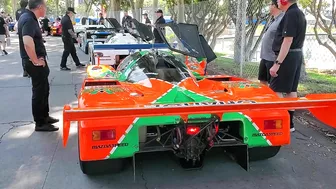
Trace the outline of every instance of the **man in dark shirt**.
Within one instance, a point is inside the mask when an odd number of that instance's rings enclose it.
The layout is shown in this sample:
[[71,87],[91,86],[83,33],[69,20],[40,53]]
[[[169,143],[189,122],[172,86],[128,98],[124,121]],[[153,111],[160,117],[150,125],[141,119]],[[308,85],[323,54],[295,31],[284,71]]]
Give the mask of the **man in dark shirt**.
[[[16,14],[16,25],[17,26],[20,16],[27,10],[26,8],[28,5],[28,0],[21,0],[20,3],[20,9],[17,10],[15,14]],[[24,62],[22,62],[23,73],[23,77],[29,77],[28,73],[26,72]],[[16,27],[14,27],[16,28],[18,27]]]
[[132,17],[128,15],[128,13],[126,10],[124,13],[124,17],[122,19],[122,25],[125,29],[126,28],[126,24],[129,24],[127,25],[131,27],[130,21],[131,22],[132,21]]
[[[158,23],[159,24],[164,24],[166,23],[164,18],[163,17],[163,11],[160,9],[155,12],[157,16],[157,21],[156,19],[154,30],[153,32],[155,40],[155,43],[164,43],[164,41],[161,37],[156,27]],[[163,31],[164,34],[164,28],[160,29]]]
[[74,40],[78,40],[76,41],[79,42],[79,39],[75,33],[71,18],[76,13],[72,7],[69,7],[66,12],[65,16],[63,17],[61,21],[62,29],[62,40],[64,45],[64,49],[61,61],[60,68],[62,70],[66,70],[64,71],[72,70],[66,66],[68,55],[71,54],[72,57],[77,67],[84,67],[85,65],[80,63],[79,59],[76,52],[76,48],[74,44]]
[[25,13],[21,15],[18,25],[19,39],[20,53],[22,59],[25,64],[26,70],[31,77],[32,83],[32,111],[35,123],[36,122],[35,131],[57,131],[59,128],[51,124],[58,122],[59,120],[49,116],[49,85],[48,78],[50,71],[47,63],[45,58],[47,54],[42,37],[42,35],[37,18],[45,16],[47,9],[46,0],[30,0],[28,5],[29,9]]
[[16,21],[18,21],[20,17],[25,11],[28,4],[28,0],[21,0],[20,3],[20,9],[17,10],[15,14],[16,14]]
[[43,31],[47,31],[47,36],[49,36],[51,31],[50,26],[49,28],[49,24],[50,20],[46,17],[45,17],[41,20],[42,22],[42,27]]
[[[290,98],[297,97],[297,90],[299,82],[301,67],[303,60],[303,55],[302,50],[305,38],[307,24],[304,13],[299,9],[297,4],[297,0],[278,0],[279,8],[286,12],[277,29],[275,38],[273,42],[273,50],[277,56],[277,58],[274,64],[270,70],[270,73],[272,77],[270,84],[270,88],[277,93],[279,97],[283,97],[284,92],[289,99]],[[295,131],[293,120],[294,110],[289,110],[290,118],[290,128],[291,132]]]
[[6,22],[4,18],[5,14],[6,13],[2,12],[0,14],[0,50],[2,51],[1,54],[6,55],[8,54],[6,50],[6,38],[9,37],[8,27]]
[[99,25],[104,25],[104,22],[105,20],[102,13],[100,13],[99,16]]
[[151,25],[151,22],[149,18],[148,19],[148,14],[146,13],[143,14],[145,21],[146,26],[147,25]]

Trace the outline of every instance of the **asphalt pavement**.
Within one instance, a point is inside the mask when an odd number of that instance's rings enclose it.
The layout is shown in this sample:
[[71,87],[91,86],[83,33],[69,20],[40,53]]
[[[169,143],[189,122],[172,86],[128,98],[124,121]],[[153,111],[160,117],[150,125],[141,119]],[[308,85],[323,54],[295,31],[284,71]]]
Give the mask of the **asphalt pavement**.
[[[336,144],[320,133],[300,122],[296,122],[297,130],[292,136],[290,145],[283,147],[278,155],[272,159],[250,163],[250,172],[246,171],[223,153],[219,152],[213,152],[207,155],[203,169],[191,171],[184,171],[167,153],[147,154],[138,155],[136,162],[136,173],[135,182],[133,178],[133,169],[131,165],[123,172],[119,174],[89,177],[83,174],[80,169],[78,160],[77,137],[77,129],[75,125],[72,126],[68,145],[65,149],[62,144],[62,132],[46,133],[40,133],[34,132],[34,127],[31,111],[31,95],[32,91],[30,79],[22,77],[22,71],[21,60],[19,55],[17,38],[12,34],[12,45],[8,48],[9,56],[0,56],[0,185],[0,189],[84,189],[107,188],[111,189],[120,188],[124,189],[129,188],[141,189],[146,188],[183,188],[188,189],[221,188],[250,189],[254,188],[299,189],[334,189],[336,184]],[[48,51],[48,62],[51,72],[49,77],[51,86],[50,103],[52,116],[62,119],[62,108],[66,104],[74,104],[85,73],[85,69],[77,69],[69,59],[68,66],[74,70],[68,72],[59,70],[62,48],[62,43],[60,37],[45,37]],[[77,50],[81,63],[88,64],[88,56],[79,50]],[[56,125],[61,128],[62,120]]]

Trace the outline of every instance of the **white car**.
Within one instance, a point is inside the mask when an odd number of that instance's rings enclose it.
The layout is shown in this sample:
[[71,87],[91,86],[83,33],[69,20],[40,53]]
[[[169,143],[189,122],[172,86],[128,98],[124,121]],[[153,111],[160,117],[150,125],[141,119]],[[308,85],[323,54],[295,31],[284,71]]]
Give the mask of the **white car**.
[[98,57],[99,59],[99,64],[111,65],[115,65],[119,63],[120,61],[131,53],[136,51],[137,50],[127,49],[117,49],[112,45],[115,44],[125,44],[123,45],[132,44],[144,44],[146,43],[141,40],[137,39],[129,33],[113,33],[104,43],[96,40],[96,38],[94,43],[90,43],[88,47],[88,53],[90,58],[91,64],[97,64],[98,62]]
[[[80,39],[79,48],[84,51],[85,55],[89,53],[89,48],[88,50],[89,44],[93,42],[92,36],[95,35],[96,37],[95,41],[104,43],[108,37],[114,33],[118,32],[118,31],[121,27],[119,23],[113,18],[105,18],[105,20],[104,25],[96,25],[97,26],[92,27],[88,27],[84,29],[85,30],[81,32],[77,35]],[[102,28],[101,26],[102,26],[104,27]]]

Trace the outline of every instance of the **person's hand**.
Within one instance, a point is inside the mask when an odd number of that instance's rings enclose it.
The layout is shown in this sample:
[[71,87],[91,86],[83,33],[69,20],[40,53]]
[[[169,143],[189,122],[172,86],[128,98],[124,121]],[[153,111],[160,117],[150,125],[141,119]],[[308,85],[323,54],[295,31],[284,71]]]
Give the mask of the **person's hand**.
[[36,61],[32,63],[36,66],[40,66],[45,67],[45,62],[44,58],[40,58]]
[[279,69],[280,65],[276,64],[275,64],[271,67],[270,71],[270,75],[273,77],[277,77],[279,75],[277,73]]
[[81,43],[81,39],[79,38],[76,39],[78,43]]

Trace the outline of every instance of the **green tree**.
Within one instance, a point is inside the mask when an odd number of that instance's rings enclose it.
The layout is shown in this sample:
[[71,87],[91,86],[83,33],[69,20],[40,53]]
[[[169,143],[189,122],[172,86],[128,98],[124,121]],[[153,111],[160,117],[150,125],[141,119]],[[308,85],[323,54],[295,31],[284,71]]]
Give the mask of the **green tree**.
[[[180,10],[182,9],[178,6],[182,3],[177,0],[168,0],[166,1],[168,9],[172,17],[175,22],[178,18],[178,13],[181,12],[184,14],[184,22],[198,25],[200,33],[203,34],[207,41],[209,41],[212,48],[216,46],[217,39],[224,31],[230,22],[231,20],[228,13],[229,7],[227,1],[215,0],[193,0],[195,1],[189,0],[184,0],[183,11]],[[181,18],[178,20],[182,20]]]
[[[268,5],[266,4],[270,1],[264,0],[246,0],[247,5],[246,14],[246,19],[247,23],[246,28],[246,32],[245,57],[245,61],[250,61],[255,53],[261,41],[266,28],[265,26],[270,22],[271,16],[268,11],[267,13],[265,10]],[[236,10],[238,0],[229,0],[229,4],[230,8],[229,10],[229,14],[232,19],[233,23],[236,24],[237,8]],[[263,27],[261,32],[258,38],[256,40],[255,38],[257,34],[258,25],[259,26],[260,26],[262,22],[266,22],[266,23]],[[236,55],[240,52],[235,52]],[[239,37],[241,36],[237,36],[235,37]]]
[[[334,28],[336,28],[336,0],[326,1],[328,0],[299,0],[300,4],[305,8],[308,13],[312,15],[315,19],[314,30],[315,37],[319,44],[323,46],[329,50],[333,55],[336,59],[336,49],[334,48],[336,45],[336,38],[334,34],[332,33]],[[327,39],[323,39],[321,35],[319,34],[323,33],[327,34]],[[332,19],[328,19],[328,17],[330,18]]]

